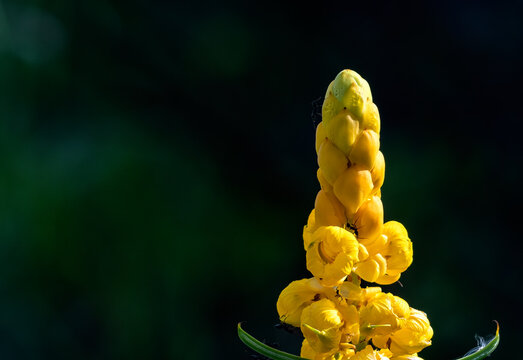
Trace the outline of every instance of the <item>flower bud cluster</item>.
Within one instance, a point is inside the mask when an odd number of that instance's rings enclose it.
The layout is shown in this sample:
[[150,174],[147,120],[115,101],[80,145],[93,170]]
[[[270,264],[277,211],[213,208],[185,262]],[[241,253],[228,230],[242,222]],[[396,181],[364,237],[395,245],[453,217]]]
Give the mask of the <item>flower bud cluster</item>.
[[431,344],[432,330],[425,314],[412,308],[402,299],[389,293],[383,293],[379,287],[360,288],[360,279],[382,285],[393,284],[411,264],[413,256],[412,243],[404,226],[396,221],[384,222],[381,188],[384,181],[385,159],[379,148],[380,117],[368,84],[359,74],[350,70],[342,70],[328,87],[322,109],[322,120],[316,129],[316,149],[319,167],[317,175],[321,187],[303,232],[307,268],[315,277],[292,282],[282,292],[276,304],[281,321],[301,329],[305,338],[300,356],[310,359],[356,360],[363,359],[391,359],[395,360],[418,359],[417,352]]

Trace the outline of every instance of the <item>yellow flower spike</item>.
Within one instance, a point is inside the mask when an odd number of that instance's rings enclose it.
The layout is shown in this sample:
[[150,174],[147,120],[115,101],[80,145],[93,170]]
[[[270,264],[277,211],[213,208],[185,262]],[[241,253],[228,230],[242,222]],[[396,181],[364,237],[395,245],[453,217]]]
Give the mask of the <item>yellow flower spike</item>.
[[370,170],[374,167],[374,163],[377,157],[379,150],[380,143],[379,136],[375,131],[371,130],[363,130],[359,135],[353,145],[351,151],[349,155],[349,159],[351,163],[360,165],[369,170]]
[[433,335],[433,330],[425,313],[415,309],[410,309],[410,315],[401,329],[393,333],[390,337],[391,342],[390,345],[390,349],[393,353],[398,355],[405,354],[413,354],[417,353],[426,347],[431,345],[431,339]]
[[390,360],[389,357],[388,357],[381,352],[373,349],[369,344],[366,348],[356,353],[350,360]]
[[377,106],[373,103],[368,103],[366,107],[361,125],[363,129],[369,129],[374,131],[379,134],[380,132],[380,117],[379,112]]
[[401,223],[394,221],[389,221],[383,225],[383,234],[387,236],[388,240],[388,244],[383,253],[383,254],[387,259],[387,268],[388,266],[387,274],[391,276],[397,275],[405,271],[411,264],[413,260],[413,252],[412,243],[408,236],[407,230],[405,228]]
[[315,223],[315,209],[313,209],[309,215],[307,223],[308,224],[304,226],[303,232],[304,248],[305,252],[309,247],[312,240],[312,235],[317,228],[316,224]]
[[318,168],[317,173],[317,177],[318,181],[320,184],[321,189],[325,191],[326,192],[333,192],[333,187],[327,180],[323,174],[323,172],[321,168]]
[[316,136],[315,145],[316,153],[319,153],[319,150],[322,143],[327,137],[323,124],[323,122],[321,122],[317,125],[316,130]]
[[312,242],[307,251],[306,258],[307,268],[319,281],[324,286],[334,286],[342,282],[351,271],[354,263],[358,257],[358,243],[354,235],[341,227],[333,226],[319,227],[314,233]]
[[323,298],[335,296],[335,291],[331,288],[325,288],[314,278],[292,281],[280,294],[277,303],[277,310],[279,315],[280,321],[296,327],[300,327],[300,320],[303,309],[313,302]]
[[368,197],[373,189],[373,185],[371,175],[369,171],[357,165],[350,166],[334,183],[334,193],[339,200],[344,206],[346,210],[346,214],[348,218],[351,218],[362,204]]
[[358,209],[352,220],[352,224],[356,228],[358,241],[367,246],[367,245],[371,244],[382,234],[383,220],[383,207],[381,199],[377,196],[373,196],[365,201]]
[[319,227],[320,226],[327,226],[331,225],[336,226],[344,226],[346,223],[345,210],[343,206],[339,201],[334,195],[333,193],[329,193],[323,190],[320,190],[317,195],[315,202],[315,225]]
[[385,160],[383,155],[381,151],[378,151],[374,164],[373,168],[371,170],[371,175],[374,188],[373,187],[372,195],[382,196],[379,194],[380,189],[384,182],[385,174]]
[[340,150],[330,141],[326,138],[321,144],[318,154],[318,164],[321,169],[323,174],[325,178],[330,184],[334,184],[337,178],[347,169],[348,165],[348,160],[344,153]]
[[326,299],[322,299],[314,302],[302,311],[301,320],[301,329],[311,348],[318,353],[326,353],[338,347],[342,335],[340,328],[344,325],[344,321],[342,315],[331,300]]

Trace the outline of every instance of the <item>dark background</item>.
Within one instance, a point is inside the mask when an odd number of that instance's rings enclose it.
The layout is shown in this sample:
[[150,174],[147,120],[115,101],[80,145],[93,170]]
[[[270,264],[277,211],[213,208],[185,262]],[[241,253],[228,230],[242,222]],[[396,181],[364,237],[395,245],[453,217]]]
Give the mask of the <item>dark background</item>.
[[387,162],[383,197],[386,219],[404,222],[414,243],[414,262],[397,285],[382,287],[405,298],[412,306],[427,312],[435,332],[432,345],[420,354],[429,360],[458,358],[475,345],[474,334],[486,335],[494,333],[494,318],[500,322],[502,341],[492,359],[511,359],[520,354],[521,324],[521,163],[523,31],[523,3],[519,1],[438,1],[403,3],[341,2],[284,5],[253,1],[224,4],[202,1],[186,3],[159,1],[30,1],[0,0],[0,359],[248,359],[248,352],[236,336],[236,323],[244,320],[247,331],[290,352],[299,353],[299,339],[273,327],[278,321],[275,305],[279,292],[290,282],[307,276],[301,233],[317,191],[312,106],[340,70],[353,68],[369,81],[382,118],[381,147]]

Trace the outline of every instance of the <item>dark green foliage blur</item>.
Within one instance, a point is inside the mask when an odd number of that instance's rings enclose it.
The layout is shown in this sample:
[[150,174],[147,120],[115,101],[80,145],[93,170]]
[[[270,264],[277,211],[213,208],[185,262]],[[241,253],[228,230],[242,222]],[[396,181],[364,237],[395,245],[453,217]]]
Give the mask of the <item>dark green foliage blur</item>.
[[432,346],[420,354],[428,360],[457,358],[476,345],[474,336],[495,333],[494,318],[501,323],[501,344],[492,359],[518,358],[521,335],[521,289],[522,125],[523,3],[514,1],[432,1],[401,4],[352,1],[288,5],[254,1],[223,4],[213,2],[121,1],[38,1],[0,0],[0,359],[249,359],[249,353],[236,336],[236,323],[243,320],[246,331],[289,352],[299,353],[300,338],[273,327],[278,321],[275,305],[279,292],[290,282],[307,276],[301,233],[318,189],[314,145],[313,101],[323,96],[328,84],[342,68],[353,68],[369,81],[382,118],[382,148],[387,164],[383,197],[386,219],[404,222],[414,243],[414,263],[396,285],[385,287],[428,314],[435,332]]

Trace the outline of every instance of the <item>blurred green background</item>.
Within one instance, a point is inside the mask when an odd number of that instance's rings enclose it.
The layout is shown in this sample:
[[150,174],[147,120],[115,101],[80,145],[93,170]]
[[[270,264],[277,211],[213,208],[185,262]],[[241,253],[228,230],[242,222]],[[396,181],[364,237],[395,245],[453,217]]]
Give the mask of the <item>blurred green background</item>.
[[495,318],[501,325],[502,343],[492,359],[514,358],[520,353],[521,321],[521,137],[522,123],[523,3],[519,1],[436,1],[401,3],[329,2],[328,6],[250,1],[237,3],[144,1],[30,1],[0,0],[0,359],[249,359],[249,353],[236,337],[236,323],[245,320],[245,328],[257,337],[296,354],[301,339],[273,327],[278,321],[275,305],[279,292],[290,282],[307,276],[301,233],[318,189],[314,145],[315,101],[323,96],[328,84],[342,68],[353,68],[369,81],[382,118],[382,150],[388,163],[383,194],[386,219],[404,222],[414,243],[415,260],[398,285],[384,286],[428,314],[435,332],[432,346],[420,354],[427,359],[454,359],[475,346],[474,334],[493,334]]

